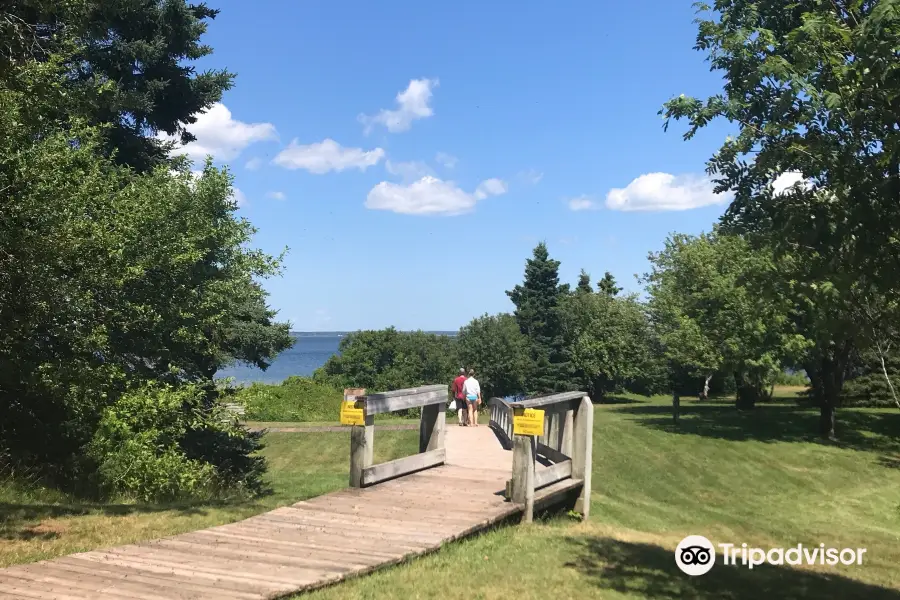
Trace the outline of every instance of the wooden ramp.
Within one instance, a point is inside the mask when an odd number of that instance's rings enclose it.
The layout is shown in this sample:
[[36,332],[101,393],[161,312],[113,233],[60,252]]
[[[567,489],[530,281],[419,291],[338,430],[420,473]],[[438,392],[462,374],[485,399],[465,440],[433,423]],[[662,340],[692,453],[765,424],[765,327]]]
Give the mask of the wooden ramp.
[[[285,507],[235,523],[158,540],[90,552],[0,570],[0,598],[80,600],[261,599],[279,597],[322,586],[435,550],[447,542],[474,533],[523,511],[523,505],[505,501],[503,493],[512,468],[512,452],[503,449],[490,427],[464,428],[451,424],[445,432],[446,464],[366,488],[350,488]],[[579,483],[570,479],[536,492],[536,504],[572,489]]]
[[[294,504],[235,523],[151,541],[73,555],[0,570],[0,599],[65,600],[156,600],[223,599],[246,600],[277,598],[326,585],[435,550],[445,543],[472,534],[520,513],[527,522],[537,509],[566,499],[586,516],[589,511],[592,404],[580,391],[533,398],[513,405],[498,399],[491,399],[491,426],[461,427],[446,424],[447,386],[437,385],[369,395],[358,401],[346,401],[348,413],[359,422],[350,431],[350,488]],[[374,415],[421,407],[419,454],[373,466]],[[544,436],[514,434],[513,411],[536,408],[544,417]]]

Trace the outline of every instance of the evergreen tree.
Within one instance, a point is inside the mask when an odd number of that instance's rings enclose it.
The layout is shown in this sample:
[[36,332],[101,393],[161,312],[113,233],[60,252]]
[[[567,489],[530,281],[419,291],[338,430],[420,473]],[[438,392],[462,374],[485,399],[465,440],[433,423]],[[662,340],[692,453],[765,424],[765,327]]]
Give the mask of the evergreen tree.
[[597,283],[598,293],[604,294],[611,297],[617,296],[622,290],[622,288],[617,286],[614,276],[608,271],[606,271],[603,278]]
[[533,257],[526,262],[524,282],[506,293],[516,307],[514,315],[521,332],[528,337],[534,366],[528,385],[530,391],[540,393],[562,391],[570,388],[569,366],[566,358],[560,304],[561,297],[569,292],[569,285],[559,285],[559,261],[550,259],[546,244],[542,242],[533,250]]
[[576,289],[576,293],[592,293],[590,278],[590,276],[583,268],[580,273],[578,283]]
[[163,131],[185,144],[196,139],[184,127],[196,121],[196,115],[220,100],[223,92],[231,87],[234,75],[223,69],[198,73],[191,63],[212,53],[212,48],[200,42],[209,21],[220,12],[203,4],[191,4],[186,0],[73,0],[66,2],[47,0],[29,0],[0,7],[0,80],[12,74],[14,66],[28,60],[46,62],[54,56],[63,56],[67,67],[65,80],[61,82],[71,102],[55,107],[51,117],[63,121],[72,117],[81,118],[93,125],[105,125],[103,152],[117,162],[144,172],[167,162],[170,145],[156,137]]

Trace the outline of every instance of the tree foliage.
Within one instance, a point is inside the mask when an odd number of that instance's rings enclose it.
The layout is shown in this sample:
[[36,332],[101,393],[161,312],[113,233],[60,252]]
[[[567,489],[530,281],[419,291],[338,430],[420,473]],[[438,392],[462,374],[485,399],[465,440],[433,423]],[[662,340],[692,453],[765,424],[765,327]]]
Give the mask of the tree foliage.
[[105,125],[99,149],[117,162],[144,172],[167,162],[168,146],[155,135],[161,132],[174,136],[183,144],[195,139],[185,126],[196,121],[196,114],[212,106],[232,84],[234,76],[223,69],[197,73],[192,63],[210,54],[212,49],[200,41],[209,21],[220,12],[203,4],[191,4],[183,0],[28,0],[0,5],[0,39],[4,40],[0,53],[0,77],[22,61],[46,61],[63,57],[65,69],[59,81],[70,101],[60,104],[48,115],[62,122],[77,117],[95,125]]
[[[900,283],[900,237],[900,139],[897,117],[900,112],[900,66],[895,55],[900,41],[900,3],[896,0],[833,2],[803,0],[789,4],[773,1],[718,0],[713,6],[698,4],[701,13],[696,48],[708,54],[713,70],[720,71],[725,80],[723,92],[704,100],[683,96],[669,101],[663,109],[666,119],[687,119],[686,139],[719,117],[738,126],[738,136],[728,139],[707,165],[720,190],[735,194],[723,220],[727,228],[748,235],[754,244],[766,245],[788,261],[786,280],[804,310],[801,326],[807,338],[814,342],[806,361],[822,413],[822,434],[834,435],[834,409],[838,404],[849,357],[861,334],[856,321],[848,318],[856,294],[874,287],[882,295],[895,295]],[[783,191],[783,183],[796,183]]]
[[532,258],[527,260],[523,282],[506,293],[515,306],[514,315],[521,331],[529,340],[532,359],[534,365],[528,386],[530,390],[541,393],[567,390],[571,387],[569,368],[566,359],[562,326],[562,315],[559,307],[561,299],[569,293],[569,286],[559,284],[559,261],[550,258],[546,245],[542,242],[535,247]]
[[694,376],[707,377],[722,370],[735,378],[738,406],[749,408],[764,396],[773,376],[780,371],[783,361],[801,350],[801,340],[792,333],[789,306],[783,298],[758,294],[758,286],[772,271],[772,265],[763,252],[755,252],[741,237],[712,233],[695,237],[677,234],[667,239],[664,250],[650,255],[652,270],[645,278],[650,299],[648,308],[668,359]]
[[382,330],[369,330],[350,333],[340,341],[339,354],[332,357],[316,372],[315,377],[331,382],[336,388],[361,387],[373,392],[380,392],[433,384],[448,383],[452,380],[460,366],[453,339],[446,336],[422,332],[401,332],[392,327]]
[[[107,157],[113,126],[82,111],[71,83],[71,56],[47,54],[36,59],[8,61],[0,85],[0,318],[0,438],[4,457],[59,479],[89,481],[104,468],[99,454],[86,451],[117,406],[146,384],[167,385],[177,393],[188,384],[204,390],[201,413],[188,429],[160,430],[190,461],[178,463],[187,468],[199,461],[214,474],[215,483],[259,491],[260,464],[250,455],[259,448],[258,437],[240,428],[218,429],[212,376],[219,367],[237,359],[263,366],[291,343],[286,324],[276,323],[258,280],[279,273],[279,261],[249,247],[253,229],[247,221],[236,217],[230,175],[207,164],[201,175],[161,166],[139,174]],[[142,420],[133,411],[190,411],[186,403],[159,404],[150,401],[127,405],[130,416]],[[156,442],[134,438],[136,457]],[[162,423],[179,423],[184,415],[172,413]]]
[[528,338],[522,334],[514,317],[505,313],[495,315],[486,315],[474,319],[460,330],[457,339],[458,350],[461,364],[468,368],[474,368],[485,398],[506,396],[527,393],[532,365]]
[[641,390],[657,387],[657,383],[649,381],[656,371],[652,330],[643,309],[635,297],[613,298],[604,294],[583,294],[569,297],[563,301],[564,328],[567,352],[573,368],[574,382],[588,391],[592,398],[599,399],[611,393],[632,390]]

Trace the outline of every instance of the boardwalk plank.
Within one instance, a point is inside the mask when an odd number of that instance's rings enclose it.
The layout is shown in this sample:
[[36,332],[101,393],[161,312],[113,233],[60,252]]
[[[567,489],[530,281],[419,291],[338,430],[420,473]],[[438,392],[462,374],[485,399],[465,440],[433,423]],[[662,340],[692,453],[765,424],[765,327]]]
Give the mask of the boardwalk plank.
[[[446,464],[361,489],[352,488],[316,497],[240,521],[158,540],[83,553],[27,565],[0,569],[0,600],[265,600],[319,587],[394,564],[439,548],[442,544],[465,537],[521,512],[523,507],[506,501],[502,494],[511,472],[511,453],[503,449],[490,428],[455,428],[446,428]],[[536,492],[536,505],[570,494],[582,483],[566,479]]]

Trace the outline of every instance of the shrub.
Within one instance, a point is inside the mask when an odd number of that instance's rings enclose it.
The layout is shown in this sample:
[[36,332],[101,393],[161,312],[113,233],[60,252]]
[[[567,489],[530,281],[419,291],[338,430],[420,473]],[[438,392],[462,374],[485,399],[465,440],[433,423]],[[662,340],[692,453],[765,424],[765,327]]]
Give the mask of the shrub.
[[206,499],[224,492],[257,494],[263,492],[262,475],[265,469],[264,458],[251,455],[260,448],[259,434],[252,434],[238,425],[215,403],[209,404],[207,390],[195,385],[185,385],[177,389],[157,384],[149,384],[125,394],[103,411],[98,428],[86,453],[98,464],[97,474],[102,491],[108,494],[149,502],[195,499]]
[[343,392],[328,382],[314,380],[310,378],[294,376],[277,385],[255,383],[247,387],[235,389],[234,399],[245,407],[244,417],[249,420],[270,421],[338,421]]

